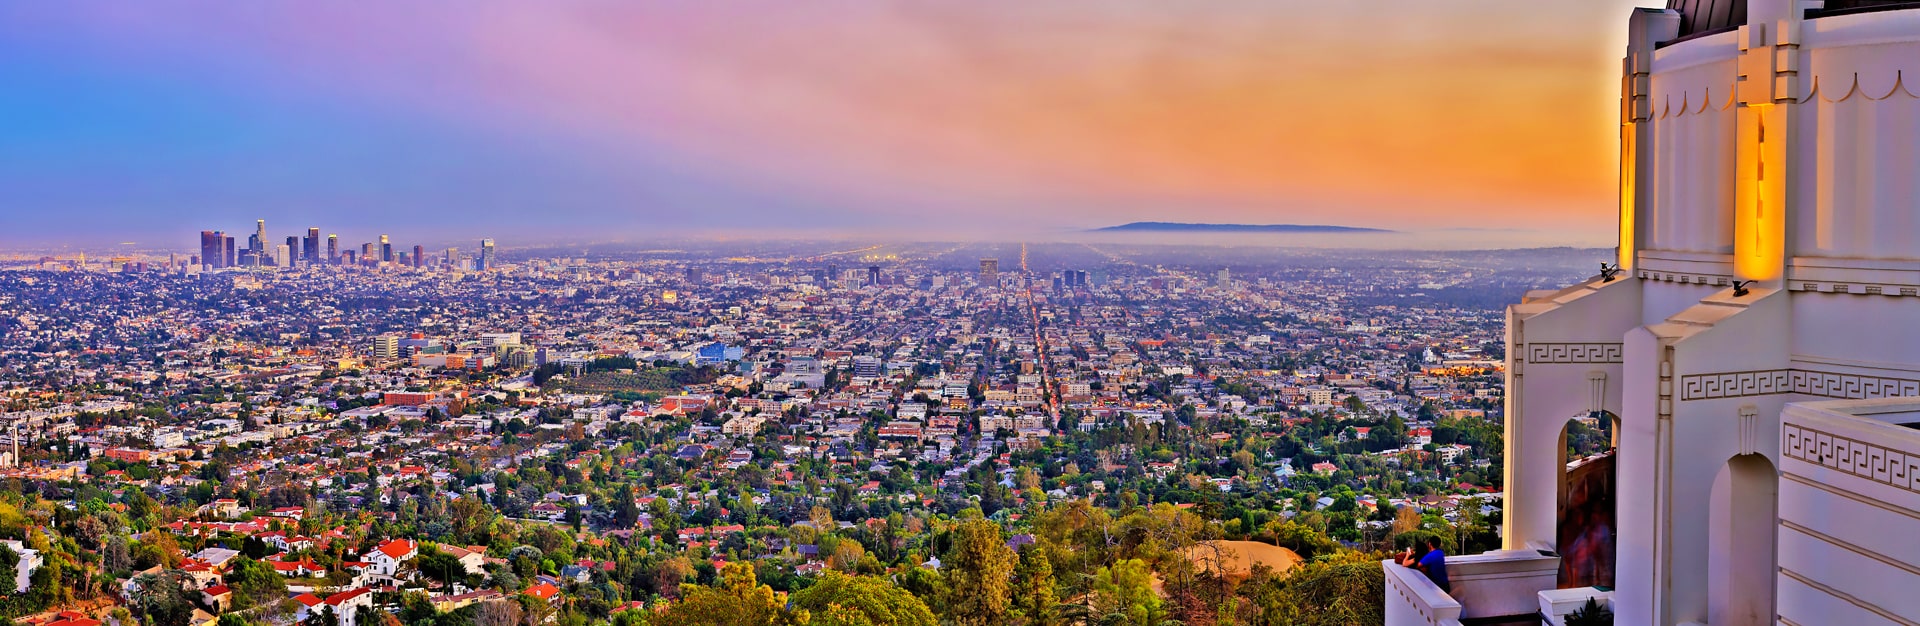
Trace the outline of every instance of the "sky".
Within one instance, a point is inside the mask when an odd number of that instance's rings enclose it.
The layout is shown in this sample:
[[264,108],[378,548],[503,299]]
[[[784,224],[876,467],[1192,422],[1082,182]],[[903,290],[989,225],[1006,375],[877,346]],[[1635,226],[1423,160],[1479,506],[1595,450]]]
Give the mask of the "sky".
[[1134,221],[1337,224],[1398,229],[1494,228],[1610,238],[1615,205],[1618,69],[1629,6],[1627,1],[1383,0],[1308,3],[1291,0],[968,2],[662,0],[503,2],[0,2],[0,244],[187,241],[204,228],[246,233],[263,217],[277,238],[317,226],[353,243],[387,231],[404,238],[613,239],[693,234],[868,234],[921,238],[1036,237]]

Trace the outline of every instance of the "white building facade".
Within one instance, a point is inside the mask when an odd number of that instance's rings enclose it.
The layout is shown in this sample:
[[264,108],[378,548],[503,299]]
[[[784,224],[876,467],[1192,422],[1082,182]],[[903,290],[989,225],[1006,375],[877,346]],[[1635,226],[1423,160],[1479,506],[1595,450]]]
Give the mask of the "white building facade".
[[16,540],[0,540],[0,545],[13,552],[17,558],[13,575],[13,585],[16,589],[14,593],[24,593],[30,589],[32,576],[43,563],[38,551],[26,547],[23,542]]
[[[1453,594],[1442,593],[1416,573],[1386,563],[1388,624],[1447,624],[1466,619],[1540,612],[1553,622],[1587,596],[1610,603],[1620,624],[1920,624],[1920,487],[1920,140],[1920,5],[1876,0],[1672,0],[1667,9],[1638,9],[1631,16],[1622,75],[1620,237],[1616,269],[1561,291],[1531,294],[1509,309],[1504,551],[1452,559]],[[1559,589],[1566,424],[1573,417],[1604,416],[1614,424],[1617,470],[1611,537],[1614,590]]]

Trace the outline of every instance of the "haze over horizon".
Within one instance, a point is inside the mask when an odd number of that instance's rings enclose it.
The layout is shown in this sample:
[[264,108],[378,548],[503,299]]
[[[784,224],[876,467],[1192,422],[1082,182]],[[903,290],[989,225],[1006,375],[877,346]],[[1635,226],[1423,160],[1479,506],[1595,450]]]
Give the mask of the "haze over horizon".
[[1326,224],[1423,232],[1455,228],[1510,228],[1548,245],[1609,243],[1614,214],[1617,34],[1590,25],[1623,17],[1631,2],[1552,4],[1506,0],[1438,4],[1396,0],[1385,6],[1308,6],[1239,2],[1181,5],[1141,2],[1031,6],[886,3],[826,7],[724,2],[681,5],[570,3],[445,8],[425,5],[255,7],[204,3],[0,5],[0,152],[0,246],[134,242],[184,246],[198,229],[244,230],[263,217],[277,236],[313,225],[355,241],[380,231],[411,239],[604,237],[636,240],[665,234],[1021,238],[1143,221]]

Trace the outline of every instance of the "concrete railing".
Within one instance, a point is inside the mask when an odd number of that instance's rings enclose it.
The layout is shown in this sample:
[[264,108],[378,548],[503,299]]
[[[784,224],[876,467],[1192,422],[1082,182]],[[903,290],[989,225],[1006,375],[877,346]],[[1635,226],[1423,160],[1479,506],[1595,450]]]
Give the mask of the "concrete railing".
[[1602,591],[1594,587],[1547,590],[1538,593],[1540,615],[1544,617],[1547,623],[1552,626],[1565,626],[1567,616],[1583,607],[1588,599],[1594,599],[1600,607],[1612,609],[1611,591]]
[[1390,560],[1381,562],[1386,575],[1385,626],[1460,626],[1461,604],[1442,591],[1422,573],[1402,566]]
[[1460,619],[1533,615],[1540,611],[1539,593],[1556,587],[1560,559],[1537,550],[1501,550],[1447,559],[1447,566],[1452,592],[1443,592],[1423,574],[1388,561],[1381,563],[1387,574],[1386,621],[1387,626],[1442,625],[1458,624]]
[[1452,588],[1451,595],[1462,605],[1462,618],[1498,617],[1535,614],[1539,609],[1537,593],[1557,588],[1560,557],[1543,554],[1539,549],[1499,550],[1447,559],[1447,568]]

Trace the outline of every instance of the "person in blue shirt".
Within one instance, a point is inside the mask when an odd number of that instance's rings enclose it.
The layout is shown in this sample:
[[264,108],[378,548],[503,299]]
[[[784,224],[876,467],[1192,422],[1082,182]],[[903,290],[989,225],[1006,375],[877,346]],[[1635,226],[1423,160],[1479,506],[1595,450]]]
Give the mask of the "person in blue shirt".
[[1439,588],[1444,592],[1451,593],[1450,584],[1446,567],[1445,555],[1440,546],[1438,539],[1429,537],[1426,543],[1427,552],[1417,560],[1415,568],[1421,571]]

